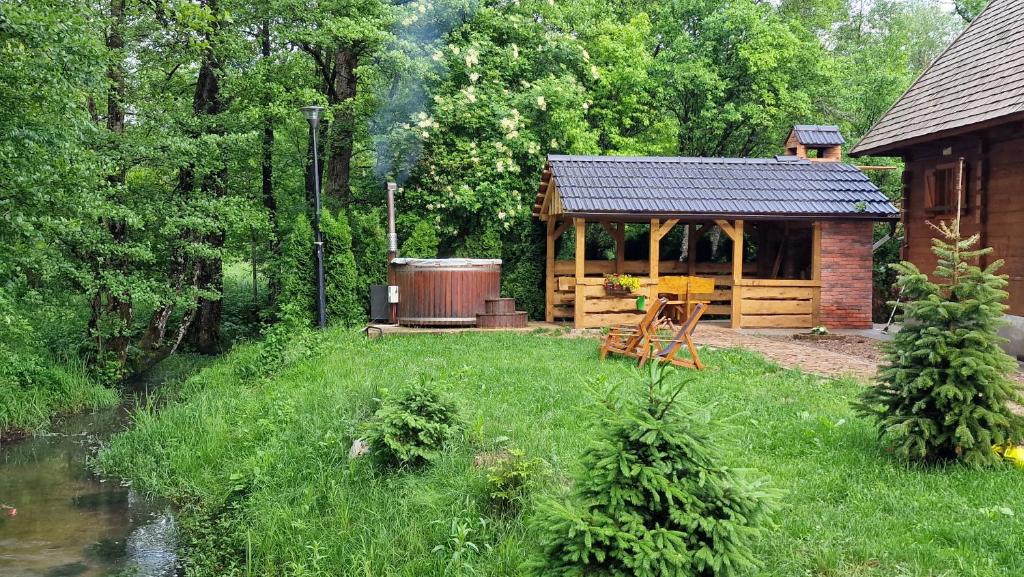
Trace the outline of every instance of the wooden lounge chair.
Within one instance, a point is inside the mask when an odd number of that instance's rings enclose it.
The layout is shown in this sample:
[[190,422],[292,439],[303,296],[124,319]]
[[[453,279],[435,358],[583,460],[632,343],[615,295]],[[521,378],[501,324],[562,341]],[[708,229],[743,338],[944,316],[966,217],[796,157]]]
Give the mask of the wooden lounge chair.
[[611,329],[603,341],[600,348],[600,358],[604,360],[609,352],[623,355],[640,359],[642,365],[651,352],[651,339],[655,336],[656,324],[660,315],[668,301],[664,298],[659,298],[651,304],[639,324],[635,326],[626,325]]
[[[674,365],[700,370],[704,367],[699,357],[698,352],[692,340],[692,334],[700,319],[707,309],[708,305],[704,303],[697,303],[694,307],[692,312],[675,335],[670,339],[662,339],[655,334],[651,339],[651,346],[658,348],[652,357],[655,361],[670,363]],[[678,358],[677,355],[684,344],[688,347],[691,359]],[[647,361],[646,354],[641,360],[641,366]]]

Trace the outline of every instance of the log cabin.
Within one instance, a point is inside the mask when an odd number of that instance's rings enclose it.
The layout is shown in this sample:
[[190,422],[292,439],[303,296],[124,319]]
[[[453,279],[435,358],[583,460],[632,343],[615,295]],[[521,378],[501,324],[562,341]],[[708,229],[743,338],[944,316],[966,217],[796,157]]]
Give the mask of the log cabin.
[[[583,156],[549,156],[532,213],[546,224],[546,321],[571,321],[580,329],[635,322],[641,315],[635,297],[612,294],[604,285],[606,274],[627,274],[640,278],[640,293],[651,302],[665,289],[667,278],[693,279],[693,286],[706,287],[693,298],[709,303],[709,314],[728,320],[733,328],[871,328],[873,222],[898,220],[898,210],[858,168],[840,162],[843,138],[835,126],[796,126],[784,144],[790,155],[767,158],[710,158]],[[597,254],[587,246],[588,225],[614,242],[614,254]],[[571,244],[573,259],[557,257],[570,252],[560,247],[564,235]],[[667,246],[670,231],[683,229],[683,235],[675,234],[677,246]],[[627,238],[644,249],[627,251]],[[701,250],[714,240],[712,250]]]
[[1017,227],[1024,223],[1024,0],[994,0],[947,48],[851,151],[851,156],[901,157],[905,163],[902,192],[903,257],[925,271],[933,271],[937,260],[930,250],[933,231],[927,222],[953,218],[960,206],[962,231],[967,235],[980,234],[981,244],[995,249],[986,262],[1002,258],[1006,263],[1001,272],[1009,276],[1008,321],[1004,335],[1011,340],[1007,350],[1024,358],[1024,236]]

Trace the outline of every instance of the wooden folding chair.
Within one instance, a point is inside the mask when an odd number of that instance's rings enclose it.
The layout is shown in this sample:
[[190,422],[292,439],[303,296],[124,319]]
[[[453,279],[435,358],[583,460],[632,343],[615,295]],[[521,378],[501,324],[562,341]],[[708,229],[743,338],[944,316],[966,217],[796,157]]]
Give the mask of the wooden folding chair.
[[605,359],[608,353],[615,353],[640,359],[642,365],[651,353],[651,345],[652,339],[655,335],[657,321],[667,302],[666,298],[659,298],[651,304],[638,325],[634,326],[625,325],[612,329],[606,336],[600,347],[600,359]]
[[[708,305],[704,303],[697,303],[694,307],[693,311],[672,339],[662,339],[655,334],[651,339],[651,346],[658,348],[652,358],[656,361],[670,363],[674,365],[701,370],[704,366],[700,360],[697,350],[692,340],[692,334],[700,319],[707,309]],[[683,343],[687,346],[691,359],[677,358],[677,354],[681,350]],[[641,366],[646,362],[647,358],[641,357]]]

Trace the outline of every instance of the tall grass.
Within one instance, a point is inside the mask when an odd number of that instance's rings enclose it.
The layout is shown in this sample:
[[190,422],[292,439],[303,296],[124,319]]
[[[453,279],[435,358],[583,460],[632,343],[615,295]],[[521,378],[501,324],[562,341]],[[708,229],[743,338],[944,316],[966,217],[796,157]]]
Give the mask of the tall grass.
[[0,433],[14,429],[22,429],[30,432],[44,430],[54,414],[78,412],[82,410],[114,405],[120,400],[117,391],[103,386],[90,379],[84,366],[79,361],[61,361],[47,367],[38,382],[26,385],[13,380],[0,380]]
[[[183,538],[196,575],[360,575],[365,576],[516,575],[537,548],[528,502],[522,517],[504,517],[487,508],[485,473],[472,466],[474,455],[510,444],[549,463],[550,473],[539,492],[559,496],[589,437],[588,406],[604,383],[638,383],[636,372],[625,361],[598,362],[594,341],[507,334],[394,337],[366,342],[334,330],[312,356],[290,355],[293,360],[267,379],[257,375],[265,359],[258,346],[242,346],[186,383],[180,400],[158,413],[140,412],[134,429],[115,438],[99,457],[99,468],[129,477],[138,488],[166,495],[186,505],[186,533]],[[826,380],[778,367],[744,351],[707,351],[708,371],[685,373],[690,400],[706,405],[722,426],[720,443],[730,450],[729,466],[757,468],[787,493],[777,530],[757,545],[767,575],[1024,575],[1024,509],[1018,505],[1024,490],[1024,472],[1007,468],[987,471],[909,468],[882,452],[869,423],[854,419],[848,404],[862,385],[850,380]],[[455,400],[466,426],[463,440],[436,464],[419,471],[387,474],[375,471],[365,459],[349,461],[347,447],[382,395],[422,376]]]

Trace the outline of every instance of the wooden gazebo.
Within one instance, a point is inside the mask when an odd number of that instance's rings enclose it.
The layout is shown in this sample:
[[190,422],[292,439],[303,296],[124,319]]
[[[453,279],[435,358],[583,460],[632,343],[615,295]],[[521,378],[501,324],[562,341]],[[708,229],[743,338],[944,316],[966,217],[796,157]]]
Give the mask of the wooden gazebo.
[[[640,316],[635,296],[609,296],[604,287],[604,274],[617,273],[640,277],[642,295],[655,299],[662,276],[713,277],[715,291],[696,296],[711,303],[709,314],[729,319],[733,328],[840,326],[870,326],[872,222],[899,218],[897,209],[857,168],[834,161],[829,152],[814,160],[795,156],[769,159],[587,157],[549,156],[533,213],[546,224],[546,321],[571,320],[578,329],[633,322]],[[586,255],[587,225],[599,225],[615,242],[615,259],[601,259]],[[703,259],[697,246],[717,228],[727,241],[731,258]],[[646,259],[627,259],[627,228],[638,224],[647,228]],[[661,260],[663,239],[676,227],[687,227],[678,259]],[[558,241],[573,226],[575,247],[574,260],[557,260]]]

